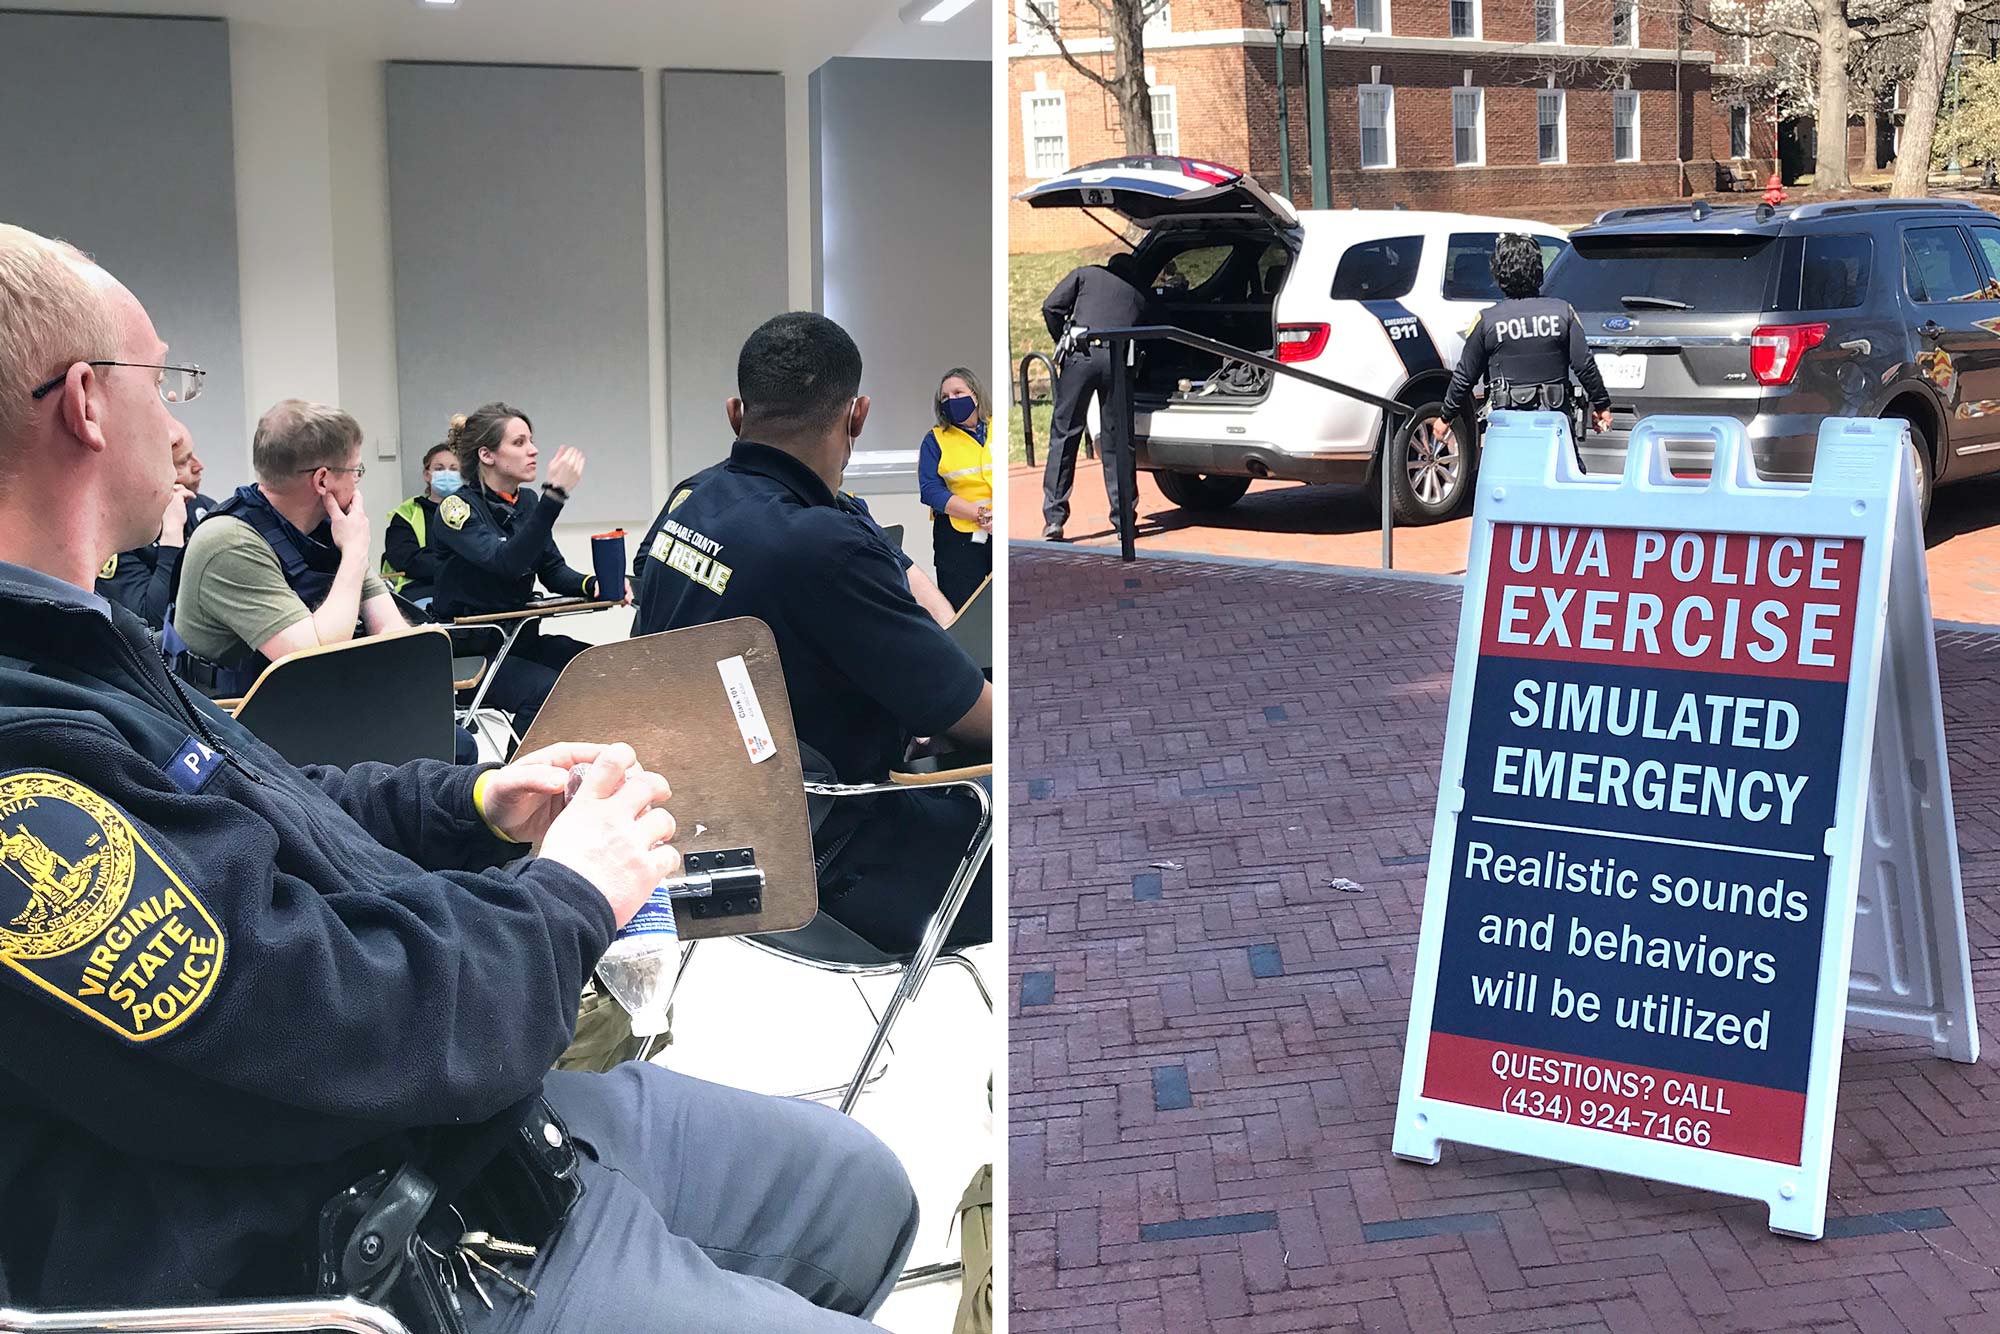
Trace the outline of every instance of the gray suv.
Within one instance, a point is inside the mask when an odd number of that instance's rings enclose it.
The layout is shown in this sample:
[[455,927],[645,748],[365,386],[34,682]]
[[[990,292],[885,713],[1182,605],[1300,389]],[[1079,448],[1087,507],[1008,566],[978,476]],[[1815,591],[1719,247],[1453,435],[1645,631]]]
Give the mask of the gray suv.
[[[1628,434],[1638,418],[1662,414],[1729,415],[1745,421],[1759,470],[1768,477],[1805,481],[1811,474],[1820,420],[1827,415],[1881,416],[1910,422],[1919,498],[1927,515],[1932,487],[2000,469],[2000,219],[1968,203],[1936,200],[1874,200],[1711,208],[1701,203],[1613,210],[1571,236],[1572,247],[1553,264],[1543,291],[1575,306],[1613,399],[1612,431],[1586,437],[1580,448],[1588,471],[1622,470]],[[1705,473],[1710,462],[1705,449],[1691,442],[1668,455],[1676,472]]]

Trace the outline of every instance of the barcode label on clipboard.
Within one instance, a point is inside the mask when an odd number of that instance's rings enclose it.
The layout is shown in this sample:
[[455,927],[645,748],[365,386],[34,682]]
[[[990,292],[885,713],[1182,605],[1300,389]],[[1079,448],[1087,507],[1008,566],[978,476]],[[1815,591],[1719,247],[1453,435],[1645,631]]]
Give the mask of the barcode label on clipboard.
[[718,668],[751,763],[759,763],[776,755],[776,747],[750,677],[743,656],[735,656],[718,662]]

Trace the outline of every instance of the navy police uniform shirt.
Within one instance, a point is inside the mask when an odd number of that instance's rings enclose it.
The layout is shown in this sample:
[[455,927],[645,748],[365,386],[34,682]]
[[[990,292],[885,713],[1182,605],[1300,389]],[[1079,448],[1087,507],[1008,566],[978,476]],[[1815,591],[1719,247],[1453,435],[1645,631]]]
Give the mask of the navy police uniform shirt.
[[537,578],[554,594],[573,597],[589,595],[596,580],[566,565],[551,534],[564,502],[523,487],[512,497],[490,490],[470,478],[462,490],[440,503],[435,541],[444,555],[432,606],[434,614],[447,618],[521,610],[533,596]]
[[9,962],[0,984],[0,1272],[9,1295],[29,1306],[133,1305],[300,1292],[319,1209],[347,1185],[468,1136],[509,1129],[505,1114],[535,1093],[572,1036],[579,994],[616,928],[605,898],[577,873],[494,836],[474,805],[481,767],[433,761],[298,769],[171,679],[142,622],[126,609],[18,567],[0,566],[0,615],[13,632],[0,648],[0,939]]
[[1483,377],[1523,388],[1541,385],[1566,385],[1572,373],[1583,387],[1594,410],[1608,409],[1611,402],[1573,307],[1561,299],[1538,297],[1502,301],[1484,310],[1470,330],[1443,403],[1442,417],[1453,418],[1463,410],[1473,385]]
[[769,446],[739,440],[728,461],[674,492],[644,551],[634,634],[645,634],[749,615],[770,625],[778,647],[799,739],[829,759],[840,778],[851,783],[879,779],[900,759],[909,737],[941,734],[973,709],[985,685],[983,674],[911,595],[900,553],[865,513],[846,503],[799,459]]
[[112,556],[98,572],[96,588],[99,593],[137,613],[155,630],[161,629],[178,590],[180,561],[195,526],[218,503],[205,495],[196,495],[188,502],[182,547],[171,547],[155,543]]

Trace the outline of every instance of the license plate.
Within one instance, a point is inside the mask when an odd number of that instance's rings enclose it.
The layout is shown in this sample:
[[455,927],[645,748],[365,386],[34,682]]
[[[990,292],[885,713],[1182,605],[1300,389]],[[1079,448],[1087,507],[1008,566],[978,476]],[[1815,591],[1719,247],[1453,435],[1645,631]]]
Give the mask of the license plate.
[[1635,390],[1644,387],[1646,369],[1646,359],[1643,355],[1597,354],[1594,359],[1607,390]]

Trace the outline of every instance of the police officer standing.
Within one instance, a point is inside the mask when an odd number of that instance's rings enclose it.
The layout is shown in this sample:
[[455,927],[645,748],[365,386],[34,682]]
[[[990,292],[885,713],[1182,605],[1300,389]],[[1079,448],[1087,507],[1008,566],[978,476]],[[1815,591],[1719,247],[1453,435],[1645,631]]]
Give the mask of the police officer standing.
[[1540,296],[1545,269],[1539,242],[1523,234],[1500,235],[1492,261],[1492,272],[1505,298],[1482,312],[1468,333],[1439,416],[1429,424],[1433,440],[1441,443],[1461,419],[1473,385],[1484,375],[1488,409],[1569,412],[1571,374],[1586,390],[1596,430],[1607,430],[1611,424],[1610,400],[1574,309],[1565,301]]
[[[646,634],[744,616],[759,618],[772,629],[810,776],[850,783],[879,782],[906,757],[912,738],[948,737],[971,748],[991,748],[993,690],[981,671],[914,597],[897,552],[870,519],[843,502],[839,484],[871,405],[858,391],[863,367],[859,350],[841,326],[817,314],[797,312],[773,318],[753,332],[740,351],[737,374],[739,394],[726,409],[737,437],[726,463],[676,490],[647,547],[633,633]],[[914,949],[970,839],[977,812],[950,792],[917,789],[843,801],[815,831],[822,906],[848,928],[888,953]],[[962,947],[991,939],[990,867],[981,869],[948,941]]]
[[322,1271],[336,1290],[387,1300],[413,1331],[439,1331],[445,1322],[387,1287],[396,1273],[444,1293],[444,1255],[488,1229],[517,1251],[483,1250],[479,1278],[461,1260],[451,1281],[471,1330],[524,1334],[788,1330],[858,1334],[892,1289],[917,1230],[916,1200],[897,1161],[860,1123],[826,1108],[709,1085],[661,1067],[631,1062],[604,1076],[547,1073],[570,1038],[577,996],[614,934],[680,866],[667,784],[620,744],[557,744],[511,765],[294,768],[225,714],[175,688],[142,621],[90,590],[103,559],[152,535],[174,483],[167,395],[188,382],[134,296],[79,253],[15,227],[0,231],[0,469],[0,618],[10,629],[0,681],[0,913],[10,967],[0,971],[0,1071],[10,1152],[0,1156],[0,1264],[8,1299],[34,1307],[154,1305],[300,1295]]
[[[536,478],[539,453],[530,419],[516,407],[494,401],[453,422],[448,440],[459,456],[463,485],[440,503],[438,541],[444,555],[431,610],[443,619],[523,610],[534,595],[536,581],[560,597],[597,597],[596,580],[566,565],[551,532],[584,470],[584,454],[571,447],[558,449],[540,495],[526,485]],[[523,630],[497,671],[487,697],[513,714],[516,735],[525,735],[562,669],[588,645],[568,637],[540,634],[537,623]]]
[[[1129,253],[1120,252],[1101,266],[1080,266],[1064,277],[1044,300],[1042,312],[1050,336],[1058,341],[1054,406],[1044,478],[1044,540],[1062,541],[1078,450],[1092,396],[1098,397],[1101,412],[1108,403],[1114,349],[1098,346],[1085,349],[1065,345],[1066,336],[1073,330],[1131,327],[1143,323],[1148,298],[1138,280],[1136,263]],[[1113,526],[1120,515],[1120,480],[1115,458],[1100,457]],[[1131,422],[1123,423],[1123,440],[1131,445]],[[1119,424],[1106,423],[1105,434],[1109,437]]]
[[178,590],[182,555],[195,527],[217,504],[198,490],[202,468],[187,429],[176,422],[180,434],[174,445],[175,483],[156,542],[114,555],[98,572],[96,591],[133,611],[156,630],[163,628]]

